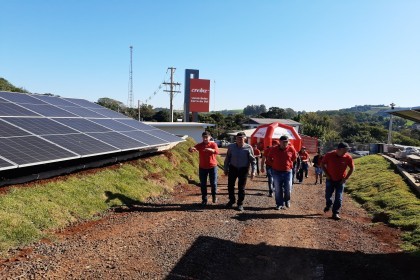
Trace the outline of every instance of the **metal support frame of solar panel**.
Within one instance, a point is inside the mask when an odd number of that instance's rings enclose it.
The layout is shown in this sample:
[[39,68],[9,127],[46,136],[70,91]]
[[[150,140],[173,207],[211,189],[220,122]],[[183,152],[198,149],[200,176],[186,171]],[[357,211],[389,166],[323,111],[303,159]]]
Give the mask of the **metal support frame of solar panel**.
[[97,104],[81,99],[55,97],[40,95],[32,95],[8,92],[0,92],[0,171],[13,168],[99,155],[116,153],[124,151],[147,149],[182,141],[182,139],[148,125],[136,121],[121,114],[105,108]]

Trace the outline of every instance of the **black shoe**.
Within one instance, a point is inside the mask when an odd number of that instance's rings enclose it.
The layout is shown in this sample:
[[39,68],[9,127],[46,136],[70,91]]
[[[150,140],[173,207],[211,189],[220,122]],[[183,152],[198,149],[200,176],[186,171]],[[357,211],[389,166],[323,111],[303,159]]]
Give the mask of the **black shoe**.
[[244,207],[242,205],[238,205],[237,210],[240,211],[244,211]]
[[333,219],[335,220],[339,220],[342,218],[338,215],[340,214],[334,213],[332,216]]
[[269,193],[268,196],[269,197],[273,197],[273,193]]
[[229,209],[233,207],[234,203],[235,202],[229,202],[226,204],[226,208],[230,208]]
[[214,196],[212,196],[212,202],[215,203],[219,200],[217,198],[214,194]]
[[327,213],[330,209],[330,207],[325,207],[323,211],[325,212],[323,213]]
[[286,207],[289,208],[290,208],[290,201],[287,201],[285,204]]
[[201,206],[204,207],[207,205],[207,200],[203,200],[201,203]]

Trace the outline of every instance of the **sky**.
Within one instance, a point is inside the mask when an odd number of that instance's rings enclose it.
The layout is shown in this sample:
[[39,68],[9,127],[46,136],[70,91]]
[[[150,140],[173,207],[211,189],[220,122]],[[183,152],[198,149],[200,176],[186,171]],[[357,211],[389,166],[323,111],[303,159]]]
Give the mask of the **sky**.
[[174,81],[182,84],[174,98],[174,109],[183,110],[185,69],[197,69],[201,79],[209,79],[211,85],[210,110],[242,109],[248,105],[264,105],[270,107],[291,108],[296,111],[335,110],[360,105],[374,105],[395,103],[397,107],[420,107],[420,0],[354,0],[350,1],[320,0],[195,0],[72,0],[0,0],[0,75],[15,86],[24,88],[33,93],[52,93],[64,97],[81,98],[96,102],[99,98],[108,97],[127,104],[129,89],[130,46],[133,46],[132,60],[133,96],[135,106],[138,101],[157,107],[169,107],[169,96],[161,82],[169,82],[169,67],[176,67]]

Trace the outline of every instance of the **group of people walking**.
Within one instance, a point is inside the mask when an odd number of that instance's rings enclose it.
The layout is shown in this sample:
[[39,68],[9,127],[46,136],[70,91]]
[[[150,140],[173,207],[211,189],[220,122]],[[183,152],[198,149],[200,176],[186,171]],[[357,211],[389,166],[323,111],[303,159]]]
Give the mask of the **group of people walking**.
[[[250,178],[253,179],[258,174],[266,172],[268,183],[268,195],[275,198],[275,209],[279,210],[291,207],[291,196],[293,184],[296,176],[296,182],[303,182],[303,177],[308,178],[309,166],[313,165],[315,169],[315,184],[321,183],[325,172],[326,182],[325,196],[326,202],[324,212],[329,212],[332,206],[332,218],[339,220],[345,183],[354,171],[354,161],[348,153],[349,145],[343,142],[338,145],[336,149],[324,155],[320,152],[311,160],[309,154],[304,146],[298,153],[286,135],[272,141],[273,145],[264,149],[262,153],[256,147],[252,147],[246,143],[246,136],[244,132],[239,132],[235,138],[235,143],[229,145],[223,167],[224,174],[228,176],[228,186],[229,200],[226,207],[231,209],[236,204],[236,209],[240,211],[244,210],[243,206],[247,179],[250,171]],[[207,206],[207,179],[209,177],[213,204],[217,202],[217,156],[219,152],[217,145],[210,140],[211,134],[207,131],[202,134],[203,141],[193,147],[189,147],[189,152],[199,152],[199,175],[203,207]],[[236,200],[235,187],[237,181],[238,195]],[[334,200],[331,198],[335,192]],[[257,161],[261,156],[261,162]]]

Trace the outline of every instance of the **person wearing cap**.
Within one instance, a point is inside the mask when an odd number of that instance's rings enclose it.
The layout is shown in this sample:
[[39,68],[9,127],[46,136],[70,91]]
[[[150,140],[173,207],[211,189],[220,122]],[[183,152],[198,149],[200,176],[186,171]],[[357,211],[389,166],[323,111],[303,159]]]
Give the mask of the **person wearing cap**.
[[268,156],[270,152],[271,149],[279,144],[279,140],[273,140],[272,142],[272,146],[268,146],[264,149],[262,158],[261,163],[261,171],[262,173],[266,172],[268,181],[268,189],[269,193],[268,195],[269,197],[273,197],[274,187],[273,183],[272,168],[272,162],[271,162],[269,157]]
[[299,182],[301,183],[303,180],[303,174],[305,175],[305,178],[308,178],[308,172],[309,164],[312,164],[311,161],[309,154],[306,150],[306,146],[302,146],[301,150],[299,151],[299,155],[301,162],[300,168],[299,172],[303,172],[299,176]]
[[218,147],[216,143],[210,140],[212,135],[207,131],[202,133],[202,137],[203,141],[194,146],[189,148],[189,152],[199,152],[199,175],[201,191],[202,199],[202,206],[207,206],[207,177],[209,177],[211,189],[212,198],[212,202],[215,203],[218,201],[216,196],[217,192],[217,167],[218,163],[216,157],[219,153]]
[[[326,206],[324,209],[324,213],[328,212],[332,205],[332,218],[336,220],[340,219],[339,213],[342,205],[343,193],[346,181],[347,181],[354,171],[354,162],[351,156],[347,153],[350,147],[347,143],[343,142],[338,144],[337,149],[330,152],[326,153],[321,162],[321,166],[326,176],[326,188],[325,190]],[[332,200],[332,196],[335,191],[334,203]],[[347,173],[347,168],[349,169]]]
[[273,181],[275,192],[276,210],[285,209],[285,206],[289,208],[290,206],[290,201],[292,181],[292,175],[293,165],[297,157],[297,153],[293,145],[289,144],[288,136],[284,135],[279,138],[281,144],[271,149],[268,155],[272,164],[272,169]]
[[236,141],[228,146],[226,156],[224,163],[224,174],[228,176],[228,183],[229,201],[226,207],[231,209],[236,202],[235,192],[234,188],[237,180],[238,180],[238,193],[237,208],[240,212],[244,210],[243,206],[243,202],[245,197],[245,189],[249,168],[251,164],[251,179],[255,177],[256,161],[252,148],[249,144],[245,143],[246,139],[246,136],[244,132],[239,132],[236,136]]

